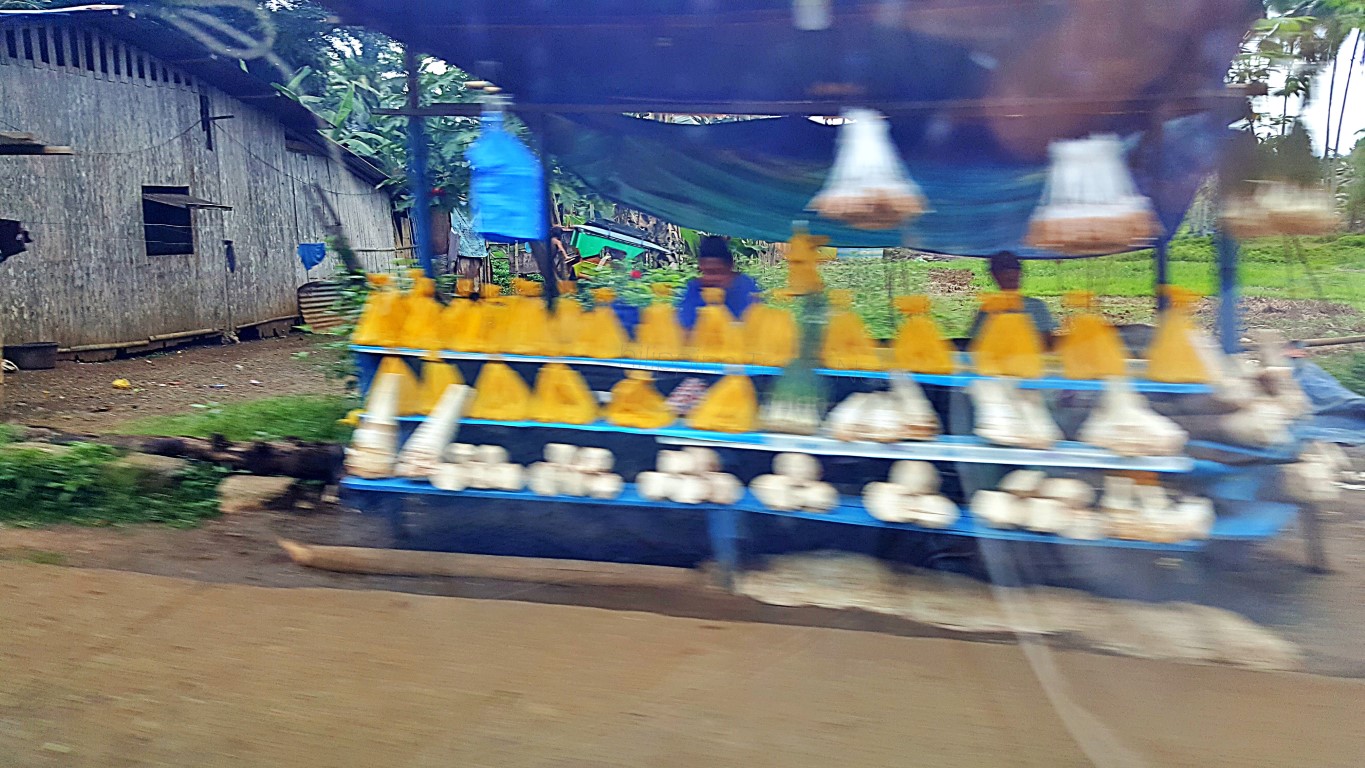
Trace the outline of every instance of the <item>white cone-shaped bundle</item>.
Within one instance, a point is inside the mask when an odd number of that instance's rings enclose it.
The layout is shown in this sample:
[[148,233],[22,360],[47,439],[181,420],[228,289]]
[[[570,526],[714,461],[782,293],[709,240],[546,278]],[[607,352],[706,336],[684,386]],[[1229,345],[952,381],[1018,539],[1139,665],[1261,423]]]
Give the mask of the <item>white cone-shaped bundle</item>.
[[972,496],[970,504],[972,514],[982,519],[987,525],[997,528],[1011,528],[1020,527],[1024,521],[1023,501],[1009,493],[999,491],[979,490]]
[[889,477],[890,482],[903,488],[906,493],[913,495],[934,494],[938,492],[941,480],[938,470],[932,463],[921,461],[902,460],[894,463],[891,468]]
[[816,481],[821,478],[822,470],[818,459],[808,454],[796,453],[780,453],[773,457],[772,467],[774,474],[791,478],[801,482]]
[[1187,432],[1173,421],[1155,412],[1144,397],[1133,389],[1131,382],[1125,379],[1112,379],[1105,383],[1105,389],[1098,406],[1082,427],[1078,436],[1081,441],[1106,449],[1123,456],[1165,456],[1180,455],[1188,438]]
[[1149,200],[1138,192],[1124,160],[1122,144],[1116,136],[1107,134],[1082,139],[1055,141],[1050,147],[1051,164],[1040,205],[1033,213],[1025,240],[1031,246],[1070,255],[1107,254],[1150,245],[1161,230]]
[[367,479],[377,479],[392,477],[398,444],[397,414],[399,393],[402,382],[401,375],[382,372],[374,377],[360,425],[354,432],[351,445],[346,452],[345,464],[348,474]]
[[1019,447],[1043,450],[1051,447],[1063,437],[1037,390],[1020,390],[1012,379],[992,378],[972,381],[967,387],[975,409],[975,434],[993,444],[1011,447]]
[[864,507],[872,517],[885,522],[898,523],[910,522],[909,495],[901,485],[893,482],[872,482],[864,486],[862,495]]
[[473,388],[466,385],[449,385],[441,396],[431,413],[418,427],[404,445],[397,458],[396,474],[400,477],[415,478],[426,478],[434,474],[447,448],[455,434],[468,397]]
[[911,504],[914,514],[913,522],[925,527],[934,528],[945,528],[956,522],[961,514],[958,508],[949,498],[936,494],[915,496]]
[[873,230],[898,228],[902,223],[924,211],[924,198],[918,187],[909,177],[891,139],[888,120],[881,113],[868,109],[848,109],[843,112],[844,123],[839,130],[834,164],[824,186],[807,206],[826,218],[842,222],[856,228]]
[[778,474],[768,474],[759,476],[750,482],[749,488],[762,504],[770,509],[781,511],[791,511],[797,509],[799,505],[795,490],[797,483],[792,478]]

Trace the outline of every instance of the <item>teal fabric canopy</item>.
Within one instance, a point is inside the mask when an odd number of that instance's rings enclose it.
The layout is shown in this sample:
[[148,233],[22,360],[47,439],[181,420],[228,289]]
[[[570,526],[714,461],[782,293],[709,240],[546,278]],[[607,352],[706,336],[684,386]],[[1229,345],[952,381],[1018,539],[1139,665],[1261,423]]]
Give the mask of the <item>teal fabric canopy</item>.
[[[818,218],[805,208],[828,174],[837,129],[802,118],[779,118],[696,126],[672,124],[621,116],[568,118],[556,116],[546,121],[547,147],[561,165],[578,175],[593,191],[611,200],[695,230],[773,241],[788,239],[794,220],[808,220],[812,231],[829,237],[832,245],[844,247],[908,246],[927,251],[966,255],[985,255],[1010,249],[1027,258],[1058,258],[1056,253],[1032,251],[1021,244],[1029,219],[1040,198],[1047,165],[1018,159],[992,142],[990,136],[969,126],[941,131],[923,123],[898,122],[892,132],[910,173],[923,190],[931,209],[901,231],[861,231]],[[1201,182],[1210,174],[1227,135],[1227,118],[1204,114],[1170,121],[1159,131],[1131,136],[1129,159],[1139,188],[1153,199],[1166,234],[1173,234]]]

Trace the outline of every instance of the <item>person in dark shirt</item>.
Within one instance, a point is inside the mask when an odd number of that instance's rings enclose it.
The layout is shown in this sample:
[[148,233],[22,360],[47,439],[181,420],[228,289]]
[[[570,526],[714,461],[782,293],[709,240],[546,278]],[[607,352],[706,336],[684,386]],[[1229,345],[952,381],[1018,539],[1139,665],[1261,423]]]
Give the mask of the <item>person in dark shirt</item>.
[[[1016,255],[1008,251],[1000,251],[990,258],[989,270],[992,278],[1000,290],[1019,292],[1022,274],[1022,262]],[[1046,348],[1050,348],[1057,329],[1056,323],[1044,302],[1034,297],[1022,297],[1022,311],[1030,317],[1043,340]],[[981,330],[986,316],[985,312],[978,312],[971,327],[968,337],[975,338]]]
[[700,240],[698,260],[700,276],[688,282],[677,310],[679,322],[685,328],[690,330],[696,322],[697,310],[705,304],[701,293],[704,288],[719,288],[725,291],[725,305],[736,318],[741,317],[746,309],[757,300],[761,289],[753,278],[735,270],[733,256],[725,238],[717,236],[706,236]]

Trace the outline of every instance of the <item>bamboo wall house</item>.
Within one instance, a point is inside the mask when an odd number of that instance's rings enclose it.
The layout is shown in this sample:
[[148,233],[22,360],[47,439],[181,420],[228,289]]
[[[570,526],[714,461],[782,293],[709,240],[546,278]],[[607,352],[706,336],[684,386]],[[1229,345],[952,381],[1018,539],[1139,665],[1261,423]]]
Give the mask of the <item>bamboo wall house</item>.
[[[167,339],[238,333],[266,323],[290,322],[298,313],[297,287],[333,273],[334,257],[307,271],[297,254],[298,244],[323,242],[329,223],[341,225],[370,267],[391,264],[399,236],[383,173],[320,136],[314,116],[230,58],[219,57],[168,25],[108,6],[73,12],[0,12],[0,128],[12,143],[0,146],[0,220],[19,221],[33,238],[26,250],[0,264],[0,318],[6,344],[54,340],[67,350],[136,348]],[[51,147],[70,147],[69,157],[44,156]]]

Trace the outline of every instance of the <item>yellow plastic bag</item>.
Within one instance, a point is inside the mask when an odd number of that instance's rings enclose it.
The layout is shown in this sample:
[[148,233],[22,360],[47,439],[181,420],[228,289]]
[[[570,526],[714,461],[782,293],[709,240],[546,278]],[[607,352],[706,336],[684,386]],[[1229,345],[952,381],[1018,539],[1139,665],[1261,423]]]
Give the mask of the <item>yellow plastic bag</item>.
[[566,280],[558,283],[560,296],[555,300],[553,316],[551,320],[553,350],[551,354],[567,357],[582,356],[580,344],[583,316],[582,306],[576,297],[578,283]]
[[831,310],[822,347],[822,359],[826,367],[843,370],[880,370],[885,367],[876,344],[870,337],[862,320],[852,309],[852,293],[846,290],[829,291]]
[[485,283],[480,292],[481,298],[469,311],[473,334],[469,341],[468,351],[483,353],[497,353],[502,351],[501,345],[506,322],[507,306],[499,286]]
[[1022,312],[1022,299],[1016,291],[983,294],[981,301],[982,309],[988,314],[981,330],[969,347],[977,373],[988,376],[1006,376],[1026,378],[1038,378],[1043,374],[1042,340],[1030,316]]
[[530,407],[531,393],[523,379],[506,363],[493,360],[484,364],[476,380],[474,397],[468,411],[468,418],[508,421],[520,421],[528,418]]
[[598,417],[599,408],[596,397],[579,373],[563,363],[548,363],[539,369],[531,399],[529,419],[538,422],[573,424],[586,424],[594,422]]
[[519,297],[508,310],[507,325],[503,342],[504,351],[510,354],[529,355],[540,355],[549,354],[553,345],[550,335],[550,322],[549,313],[543,300],[541,283],[524,279],[515,285]]
[[757,395],[752,381],[745,375],[727,375],[710,388],[702,402],[691,411],[686,422],[692,429],[734,433],[752,432],[757,428],[758,406]]
[[613,307],[615,292],[608,288],[593,289],[594,308],[583,317],[580,331],[579,350],[583,356],[600,359],[617,359],[625,357],[628,351],[629,339]]
[[424,356],[421,370],[419,414],[429,415],[449,386],[464,384],[464,380],[456,367],[441,360],[439,354],[433,351]]
[[795,317],[789,309],[758,301],[749,306],[742,320],[742,334],[749,361],[756,365],[779,367],[788,365],[799,353],[799,334]]
[[412,349],[425,350],[439,350],[443,346],[441,318],[443,307],[435,298],[436,285],[434,280],[426,277],[421,277],[416,279],[406,299],[407,313],[404,323],[402,337],[402,346]]
[[1198,298],[1197,294],[1178,286],[1166,286],[1167,308],[1161,312],[1153,339],[1145,353],[1148,361],[1147,376],[1150,380],[1172,383],[1207,383],[1211,373],[1193,346],[1194,328],[1190,310]]
[[690,341],[692,359],[702,362],[731,363],[742,363],[745,357],[742,329],[724,303],[725,291],[719,288],[704,288],[701,293],[706,305],[698,309]]
[[923,295],[900,296],[896,300],[896,307],[907,316],[899,329],[894,345],[893,356],[897,369],[924,374],[952,374],[956,369],[954,348],[943,336],[937,324],[930,314],[930,299]]
[[818,265],[822,262],[830,260],[831,256],[820,247],[828,243],[828,238],[813,236],[802,229],[795,232],[789,242],[786,258],[789,264],[788,277],[788,288],[793,295],[807,295],[821,292],[825,287],[818,270]]
[[1087,292],[1070,292],[1064,298],[1064,306],[1079,311],[1066,319],[1064,331],[1057,343],[1064,378],[1073,379],[1096,379],[1127,376],[1126,351],[1118,332],[1104,316],[1095,311],[1094,295]]
[[423,408],[423,399],[419,382],[411,367],[401,357],[384,357],[381,361],[375,377],[384,374],[396,374],[400,377],[397,410],[397,416],[420,415],[424,413]]
[[640,311],[641,319],[635,330],[634,356],[638,359],[670,361],[684,359],[684,335],[671,302],[672,287],[663,283],[657,283],[652,286],[654,302]]
[[400,345],[403,322],[401,295],[394,287],[391,274],[375,273],[368,276],[368,281],[372,287],[353,333],[352,342],[357,345],[387,347],[396,347]]
[[460,278],[456,284],[455,295],[443,310],[440,317],[442,348],[454,351],[466,351],[463,340],[469,336],[465,328],[465,319],[472,304],[473,282],[468,279]]
[[612,387],[610,401],[603,410],[604,417],[609,423],[623,427],[643,429],[654,429],[672,425],[676,420],[676,416],[663,397],[654,386],[651,374],[645,371],[630,370],[623,379]]

